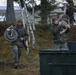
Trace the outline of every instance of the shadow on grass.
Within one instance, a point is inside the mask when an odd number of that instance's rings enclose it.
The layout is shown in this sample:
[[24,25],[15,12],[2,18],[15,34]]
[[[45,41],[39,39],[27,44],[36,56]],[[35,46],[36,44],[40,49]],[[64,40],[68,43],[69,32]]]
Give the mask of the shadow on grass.
[[13,66],[13,64],[11,63],[0,62],[0,70],[1,70],[7,67],[8,68],[12,68]]
[[[0,71],[4,70],[5,69],[15,69],[14,66],[14,65],[15,64],[11,63],[0,62]],[[18,69],[22,69],[27,68],[27,66],[23,64],[20,64],[18,67]]]

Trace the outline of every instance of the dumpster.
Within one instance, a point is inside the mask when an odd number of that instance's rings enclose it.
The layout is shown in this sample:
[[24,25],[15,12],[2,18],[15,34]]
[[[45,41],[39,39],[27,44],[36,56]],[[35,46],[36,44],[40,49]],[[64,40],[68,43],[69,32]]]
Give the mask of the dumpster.
[[73,50],[76,51],[76,41],[69,41],[71,42],[68,42],[68,45],[67,43],[69,50]]
[[40,75],[76,75],[76,51],[51,51],[50,49],[48,50],[41,50],[39,51],[40,61]]

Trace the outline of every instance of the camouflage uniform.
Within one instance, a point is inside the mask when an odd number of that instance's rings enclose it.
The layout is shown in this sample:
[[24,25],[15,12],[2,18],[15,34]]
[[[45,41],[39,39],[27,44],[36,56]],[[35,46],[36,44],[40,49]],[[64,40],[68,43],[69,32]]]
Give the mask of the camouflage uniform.
[[70,2],[69,5],[66,10],[66,14],[68,15],[70,19],[70,22],[73,26],[73,24],[75,21],[74,17],[74,13],[76,13],[76,8],[75,10],[74,3],[72,2]]
[[19,32],[19,34],[17,40],[13,41],[12,44],[14,55],[14,64],[17,66],[19,63],[22,50],[23,46],[23,44],[21,40],[20,41],[20,37],[23,37],[25,42],[28,38],[28,35],[24,27],[22,25],[20,28],[17,26],[13,28]]
[[53,34],[54,39],[53,37],[54,43],[54,49],[57,50],[61,50],[68,49],[67,46],[67,40],[68,40],[65,34],[69,26],[68,25],[66,21],[63,20],[59,21],[59,23],[57,25],[53,23],[51,26],[51,30]]

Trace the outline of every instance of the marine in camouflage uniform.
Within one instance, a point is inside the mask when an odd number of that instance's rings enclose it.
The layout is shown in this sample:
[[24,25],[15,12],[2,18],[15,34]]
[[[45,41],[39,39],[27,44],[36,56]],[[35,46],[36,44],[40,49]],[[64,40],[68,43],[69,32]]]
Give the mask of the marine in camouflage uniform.
[[17,22],[17,26],[14,27],[14,28],[18,33],[18,37],[14,42],[13,40],[12,44],[14,55],[14,64],[15,68],[17,68],[20,61],[21,54],[23,46],[23,45],[22,41],[26,42],[27,38],[28,40],[28,35],[25,28],[23,26],[22,20],[20,18]]
[[67,46],[67,40],[68,40],[65,34],[66,33],[67,33],[70,28],[69,24],[65,21],[67,19],[63,17],[63,19],[59,21],[55,16],[52,20],[52,22],[53,22],[51,26],[51,30],[53,34],[54,45],[54,49],[57,50],[64,50],[68,49]]
[[73,25],[75,21],[74,17],[74,13],[76,13],[76,8],[75,10],[74,3],[72,2],[67,3],[70,5],[68,7],[67,5],[66,14],[69,16],[71,25]]

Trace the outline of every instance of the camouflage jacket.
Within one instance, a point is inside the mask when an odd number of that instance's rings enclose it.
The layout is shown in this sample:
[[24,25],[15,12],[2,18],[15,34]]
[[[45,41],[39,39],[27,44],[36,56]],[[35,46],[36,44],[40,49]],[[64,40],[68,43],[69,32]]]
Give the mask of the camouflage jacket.
[[53,35],[54,43],[63,43],[67,41],[67,37],[66,37],[65,33],[67,30],[67,26],[66,25],[67,23],[62,21],[59,25],[52,24],[51,26],[51,30]]
[[19,28],[17,26],[13,28],[18,32],[18,37],[16,41],[12,42],[13,45],[17,45],[19,47],[23,47],[23,44],[21,40],[20,41],[20,37],[23,37],[25,42],[28,38],[28,35],[26,30],[23,26]]

